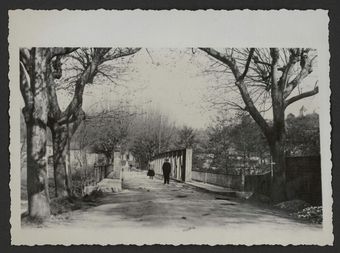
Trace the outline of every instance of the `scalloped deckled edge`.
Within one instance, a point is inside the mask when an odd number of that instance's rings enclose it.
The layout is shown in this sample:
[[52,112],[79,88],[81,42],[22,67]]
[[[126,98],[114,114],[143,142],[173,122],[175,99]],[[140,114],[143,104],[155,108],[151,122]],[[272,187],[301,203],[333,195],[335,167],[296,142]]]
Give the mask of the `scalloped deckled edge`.
[[[329,20],[326,11],[320,10],[293,11],[284,9],[278,10],[227,10],[216,11],[212,9],[191,11],[171,9],[172,10],[152,11],[138,9],[134,10],[116,10],[112,11],[103,9],[82,11],[78,10],[29,10],[22,10],[10,11],[9,36],[9,49],[10,57],[9,62],[10,70],[9,74],[10,84],[10,106],[9,110],[10,120],[10,160],[11,166],[16,167],[19,162],[15,159],[18,152],[17,145],[15,144],[18,139],[18,119],[21,95],[19,89],[16,89],[19,78],[18,71],[18,46],[89,46],[87,39],[75,40],[74,44],[66,42],[58,45],[57,40],[50,36],[43,36],[38,43],[31,43],[40,39],[35,36],[31,41],[26,36],[19,41],[16,32],[27,24],[27,19],[22,23],[16,23],[18,16],[14,17],[16,14],[34,16],[47,14],[45,17],[46,21],[51,20],[51,16],[56,15],[80,14],[79,20],[87,21],[85,16],[94,14],[98,15],[98,19],[107,13],[111,15],[119,16],[123,19],[130,15],[157,15],[162,14],[162,18],[167,15],[173,15],[178,17],[173,22],[174,29],[182,29],[186,28],[186,22],[190,22],[188,16],[202,15],[200,16],[211,15],[212,19],[208,22],[215,23],[217,17],[224,21],[223,15],[243,15],[243,18],[249,18],[255,13],[260,20],[266,15],[274,14],[276,19],[283,15],[310,15],[314,17],[327,19],[322,21],[328,24]],[[109,241],[105,242],[95,242],[92,244],[84,238],[82,242],[76,242],[71,238],[67,241],[61,242],[51,236],[50,241],[43,242],[39,242],[39,231],[31,232],[24,234],[20,227],[20,218],[18,219],[20,212],[20,192],[18,193],[17,188],[20,184],[18,175],[18,171],[11,169],[10,173],[11,205],[11,243],[17,245],[77,245],[81,244],[90,245],[113,245]],[[331,128],[329,111],[330,109],[330,87],[321,88],[323,107],[328,113],[324,111],[323,119],[320,115],[321,132],[324,128],[324,134],[321,139],[323,152],[322,157],[322,164],[326,166],[328,171],[322,173],[323,186],[323,202],[324,207],[329,207],[326,211],[327,217],[325,221],[332,222],[332,203],[331,172],[330,170],[332,166],[330,148],[331,143],[330,134]],[[195,31],[199,26],[193,27],[192,34],[183,33],[184,38],[196,38],[196,36],[207,43],[197,44],[198,39],[191,44],[180,44],[181,47],[193,45],[200,46],[210,45],[239,46],[246,46],[245,39],[247,34],[242,39],[241,32],[234,37],[238,37],[239,43],[229,44],[221,43],[221,37],[219,43],[212,43],[206,35],[199,37],[199,32],[209,32],[208,29]],[[249,246],[256,245],[300,245],[302,244],[288,242],[284,243],[272,242],[227,243],[212,242],[211,243],[201,242],[195,242],[195,245],[245,245]],[[125,46],[133,46],[137,41],[138,46],[150,46],[145,39],[142,41],[145,32],[139,35],[143,37],[132,37],[127,36],[128,43],[123,44],[119,41],[118,45]],[[319,60],[319,62],[329,63],[328,31],[322,30],[323,42],[327,44],[320,51],[325,53],[323,61]],[[129,242],[125,244],[142,245],[188,245],[192,245],[192,242],[185,243],[181,242],[162,242],[143,243],[139,242]],[[322,243],[305,243],[309,245],[332,245],[333,241],[332,224],[325,224],[328,226],[327,237]],[[325,83],[329,83],[329,67],[328,65],[322,74]],[[30,234],[33,240],[29,243],[23,242],[28,239],[22,237]],[[91,45],[98,46],[107,45],[108,41],[103,43],[104,40]],[[291,46],[298,46],[298,44],[283,43],[282,47]],[[39,26],[47,28],[48,22],[40,22]],[[168,43],[160,43],[157,47],[169,47]],[[77,36],[78,30],[76,30],[66,36]],[[167,35],[172,30],[164,29],[164,35]],[[179,27],[174,24],[180,20],[183,21]],[[259,46],[260,44],[251,42],[251,46]],[[106,29],[100,33],[105,37]],[[301,24],[295,23],[294,30]],[[316,41],[307,41],[312,45]],[[187,232],[180,235],[188,235],[191,233]],[[71,229],[65,232],[70,235]],[[254,36],[259,36],[260,30]],[[160,39],[164,36],[157,34]],[[54,33],[57,27],[53,26]],[[270,43],[271,46],[276,45],[275,43]],[[43,233],[49,233],[45,229]],[[121,245],[118,241],[115,245]],[[24,40],[31,42],[27,44]],[[105,230],[108,234],[111,231]],[[326,29],[323,24],[322,29]],[[45,42],[50,40],[50,44]],[[264,42],[263,47],[267,46]],[[125,25],[130,23],[121,23]],[[267,25],[271,27],[272,23]],[[272,36],[271,40],[276,38]],[[66,37],[65,41],[70,38]],[[141,39],[142,43],[138,44]],[[95,22],[98,20],[90,20]],[[58,25],[62,25],[61,21]]]

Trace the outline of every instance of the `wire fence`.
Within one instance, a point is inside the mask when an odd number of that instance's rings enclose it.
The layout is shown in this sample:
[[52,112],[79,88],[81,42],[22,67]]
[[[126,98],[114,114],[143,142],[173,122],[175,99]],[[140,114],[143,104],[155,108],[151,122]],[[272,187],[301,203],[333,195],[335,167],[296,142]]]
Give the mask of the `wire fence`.
[[95,165],[91,168],[85,168],[84,170],[80,170],[73,174],[72,177],[72,187],[71,187],[73,194],[77,195],[78,196],[83,196],[85,187],[90,186],[94,186],[103,179],[107,176],[108,168],[111,164],[106,164],[104,165]]

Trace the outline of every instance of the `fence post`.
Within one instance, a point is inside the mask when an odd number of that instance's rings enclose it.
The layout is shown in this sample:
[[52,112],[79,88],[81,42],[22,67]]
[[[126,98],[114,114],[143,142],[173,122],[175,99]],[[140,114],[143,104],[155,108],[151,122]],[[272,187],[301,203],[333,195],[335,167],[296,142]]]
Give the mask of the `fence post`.
[[245,175],[244,170],[241,175],[241,185],[243,192],[245,189]]
[[192,177],[192,149],[186,149],[185,152],[186,152],[185,159],[186,159],[185,164],[185,182],[191,181]]
[[96,182],[96,175],[97,177],[96,173],[96,169],[97,165],[94,165],[94,179]]
[[120,177],[122,182],[124,182],[124,168],[121,169],[121,173]]

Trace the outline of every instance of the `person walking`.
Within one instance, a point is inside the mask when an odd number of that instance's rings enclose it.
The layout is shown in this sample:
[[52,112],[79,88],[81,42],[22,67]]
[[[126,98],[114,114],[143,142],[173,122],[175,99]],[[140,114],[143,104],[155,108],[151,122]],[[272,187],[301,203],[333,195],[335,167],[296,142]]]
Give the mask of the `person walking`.
[[162,171],[163,169],[164,184],[169,184],[170,175],[171,169],[171,165],[168,158],[166,158],[164,164],[163,162]]
[[151,164],[152,163],[149,163],[148,168],[147,177],[148,175],[150,179],[154,179],[153,178],[155,174],[153,167]]

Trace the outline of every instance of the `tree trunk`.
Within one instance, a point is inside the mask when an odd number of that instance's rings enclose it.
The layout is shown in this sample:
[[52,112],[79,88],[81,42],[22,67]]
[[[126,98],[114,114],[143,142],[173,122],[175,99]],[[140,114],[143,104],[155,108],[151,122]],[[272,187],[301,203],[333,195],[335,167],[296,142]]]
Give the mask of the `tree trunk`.
[[32,103],[30,107],[26,104],[23,111],[27,129],[27,181],[28,207],[29,217],[40,219],[44,219],[50,215],[48,184],[46,161],[46,133],[48,109],[48,99],[46,89],[46,76],[44,72],[48,63],[47,58],[48,51],[41,48],[37,48],[31,52],[32,59],[32,63],[30,71],[30,87],[32,94]]
[[66,160],[66,156],[67,152],[66,145],[68,140],[68,136],[67,127],[64,125],[61,126],[56,122],[51,130],[52,134],[53,148],[53,162],[54,170],[55,192],[55,197],[66,197],[71,195],[70,182],[70,176],[67,169]]
[[46,126],[42,125],[38,122],[28,122],[27,125],[27,182],[28,204],[28,208],[29,216],[32,218],[44,219],[50,215],[49,197],[48,186],[48,182],[46,164]]
[[72,195],[72,178],[71,161],[71,146],[70,148],[71,137],[72,135],[70,134],[69,123],[66,124],[67,130],[67,140],[66,153],[67,161],[65,169],[66,167],[66,183],[68,191],[70,196]]
[[273,176],[271,184],[271,198],[275,203],[281,202],[286,200],[286,168],[285,157],[284,138],[280,140],[274,140],[270,145],[270,151],[274,165],[273,168]]
[[113,162],[111,161],[115,158],[112,159],[112,155],[108,153],[106,155],[106,162],[104,172],[103,178],[106,178],[108,175],[108,169],[111,164],[112,164],[113,167]]
[[285,82],[282,77],[278,80],[279,73],[278,70],[278,61],[279,55],[274,49],[271,54],[273,59],[272,68],[272,84],[271,95],[272,99],[273,121],[273,125],[271,131],[271,135],[269,141],[270,150],[272,158],[274,163],[273,176],[271,187],[271,199],[275,202],[280,202],[286,200],[286,178],[285,171],[286,173],[285,158],[285,141],[286,137],[285,132],[285,113],[284,90]]
[[81,150],[82,154],[82,158],[83,162],[82,161],[84,171],[86,172],[88,166],[87,157],[86,150],[81,149],[83,150]]

